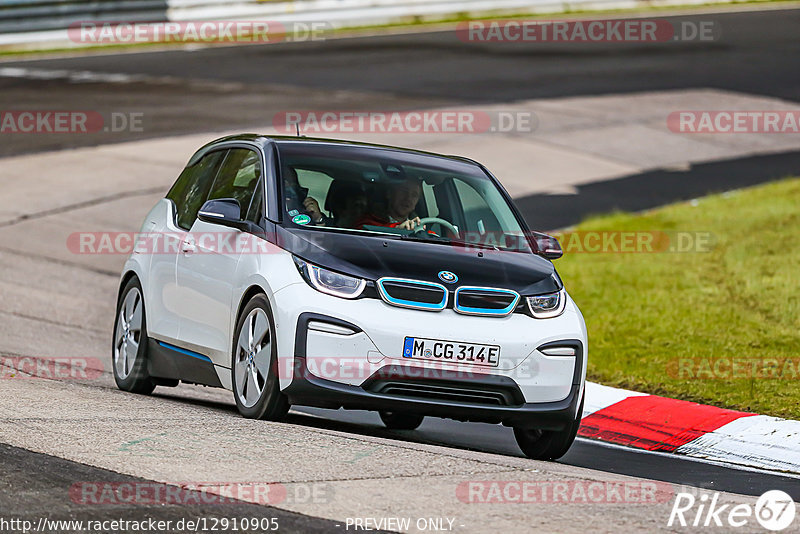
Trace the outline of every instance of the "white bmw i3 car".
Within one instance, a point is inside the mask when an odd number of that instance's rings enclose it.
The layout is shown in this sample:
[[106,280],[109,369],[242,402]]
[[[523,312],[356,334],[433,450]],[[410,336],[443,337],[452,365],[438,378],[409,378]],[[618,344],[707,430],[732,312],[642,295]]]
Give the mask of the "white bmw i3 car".
[[510,425],[523,452],[533,459],[556,459],[566,453],[575,438],[582,413],[587,356],[587,333],[582,315],[569,296],[551,261],[562,254],[554,238],[530,231],[503,188],[484,166],[471,160],[390,147],[318,139],[240,135],[216,140],[197,151],[168,193],[146,216],[134,249],[125,264],[120,283],[112,352],[115,381],[122,390],[147,394],[157,386],[174,386],[182,382],[230,389],[242,416],[278,420],[294,405],[378,411],[387,428],[414,429],[428,416]]

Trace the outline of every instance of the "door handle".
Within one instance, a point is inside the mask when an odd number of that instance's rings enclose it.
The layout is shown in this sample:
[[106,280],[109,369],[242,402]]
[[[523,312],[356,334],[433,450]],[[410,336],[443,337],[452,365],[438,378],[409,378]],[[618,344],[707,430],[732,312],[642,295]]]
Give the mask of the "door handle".
[[185,254],[192,253],[196,251],[196,247],[194,243],[187,240],[183,240],[181,246],[181,252]]

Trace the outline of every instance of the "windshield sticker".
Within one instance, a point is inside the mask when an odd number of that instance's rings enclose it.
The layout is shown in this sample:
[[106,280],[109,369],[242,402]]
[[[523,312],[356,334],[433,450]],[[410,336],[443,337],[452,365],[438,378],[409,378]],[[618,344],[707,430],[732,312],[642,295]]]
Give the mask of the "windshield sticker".
[[298,214],[300,215],[297,215],[292,218],[292,222],[299,225],[306,225],[310,223],[311,222],[311,218],[307,215],[303,214]]

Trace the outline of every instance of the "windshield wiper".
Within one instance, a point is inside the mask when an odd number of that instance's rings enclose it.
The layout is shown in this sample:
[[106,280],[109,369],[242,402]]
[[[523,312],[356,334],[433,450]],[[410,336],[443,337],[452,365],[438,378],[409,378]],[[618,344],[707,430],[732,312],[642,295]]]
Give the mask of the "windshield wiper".
[[496,245],[487,243],[471,242],[463,241],[451,240],[452,243],[457,245],[466,247],[470,247],[500,251],[501,249]]
[[424,242],[449,243],[452,241],[450,238],[446,238],[441,236],[434,236],[429,234],[423,233],[412,233],[408,234],[398,234],[402,240],[410,240]]
[[[502,251],[497,245],[485,243],[469,242],[441,236],[433,236],[429,234],[425,234],[418,235],[411,233],[413,234],[401,234],[400,236],[401,240],[409,240],[441,244],[446,244],[452,246],[462,246],[466,248],[472,247],[497,251]],[[427,237],[422,237],[424,235]]]

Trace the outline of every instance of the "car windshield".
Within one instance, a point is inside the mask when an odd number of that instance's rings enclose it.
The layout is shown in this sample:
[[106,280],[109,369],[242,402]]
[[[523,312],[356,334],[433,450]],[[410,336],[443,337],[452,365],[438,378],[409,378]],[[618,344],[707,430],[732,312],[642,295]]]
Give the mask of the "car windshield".
[[479,166],[465,161],[397,150],[360,146],[293,141],[281,141],[278,145],[284,206],[288,220],[306,227],[388,235],[403,239],[425,240],[446,244],[468,244],[476,247],[530,252],[523,229],[501,191]]

